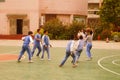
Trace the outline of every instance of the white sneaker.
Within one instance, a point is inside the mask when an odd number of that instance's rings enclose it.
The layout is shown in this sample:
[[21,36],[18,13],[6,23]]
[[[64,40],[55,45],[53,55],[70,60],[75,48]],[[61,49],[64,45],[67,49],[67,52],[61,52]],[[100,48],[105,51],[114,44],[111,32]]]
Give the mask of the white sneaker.
[[42,57],[41,60],[44,60]]
[[72,68],[73,66],[73,68],[77,67],[77,64],[73,64]]
[[50,61],[52,59],[47,59]]
[[87,61],[91,61],[92,59],[93,58],[88,58]]
[[31,60],[27,61],[30,63],[33,63],[33,61]]

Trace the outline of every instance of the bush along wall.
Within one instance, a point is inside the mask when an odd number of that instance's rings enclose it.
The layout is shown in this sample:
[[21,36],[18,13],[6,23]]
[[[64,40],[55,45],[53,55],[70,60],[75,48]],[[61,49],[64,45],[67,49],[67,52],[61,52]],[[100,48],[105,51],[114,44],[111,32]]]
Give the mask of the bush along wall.
[[76,36],[79,30],[83,29],[85,26],[83,23],[75,21],[72,22],[74,23],[67,25],[63,25],[62,22],[57,19],[53,19],[49,21],[44,24],[44,29],[47,30],[48,30],[50,38],[53,39],[57,39],[55,40],[59,39],[64,40],[68,40],[69,38],[69,36],[74,35]]
[[112,32],[111,37],[115,42],[116,42],[120,41],[120,32]]

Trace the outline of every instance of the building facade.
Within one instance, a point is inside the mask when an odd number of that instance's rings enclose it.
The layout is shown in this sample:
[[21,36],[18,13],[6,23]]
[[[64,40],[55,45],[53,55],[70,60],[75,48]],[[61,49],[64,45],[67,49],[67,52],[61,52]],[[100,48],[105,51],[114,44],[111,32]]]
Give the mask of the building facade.
[[100,6],[101,7],[103,0],[88,0],[88,14],[87,18],[88,22],[88,26],[90,26],[92,27],[93,24],[93,26],[98,24],[96,23],[99,23],[100,19],[99,21],[100,17],[98,13],[99,11]]
[[0,34],[12,35],[19,34],[28,34],[26,33],[30,30],[34,30],[38,27],[39,21],[39,0],[2,0],[4,1],[0,2]]
[[74,19],[86,23],[87,16],[87,12],[88,0],[51,0],[53,1],[49,0],[0,0],[0,34],[8,35],[12,35],[21,34],[26,35],[29,30],[35,31],[39,26],[39,25],[43,25],[45,22],[50,20],[54,18],[58,18],[63,24],[67,24],[72,23],[72,22]]

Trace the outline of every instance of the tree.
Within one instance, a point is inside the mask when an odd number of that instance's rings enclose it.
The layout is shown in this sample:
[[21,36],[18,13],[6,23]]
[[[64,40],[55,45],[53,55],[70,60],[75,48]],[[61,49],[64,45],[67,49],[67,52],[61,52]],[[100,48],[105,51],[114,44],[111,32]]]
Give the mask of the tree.
[[[107,25],[110,26],[112,25],[113,27],[113,29],[118,28],[120,25],[120,0],[103,0],[103,4],[101,8],[100,9],[100,13],[99,11],[101,22],[105,24],[109,24]],[[109,28],[110,27],[108,27],[108,28]]]
[[44,29],[47,30],[48,30],[49,34],[49,36],[53,39],[59,39],[59,37],[60,37],[63,32],[64,34],[65,28],[64,30],[64,26],[63,26],[61,21],[57,19],[52,19],[48,21],[47,21],[44,26]]

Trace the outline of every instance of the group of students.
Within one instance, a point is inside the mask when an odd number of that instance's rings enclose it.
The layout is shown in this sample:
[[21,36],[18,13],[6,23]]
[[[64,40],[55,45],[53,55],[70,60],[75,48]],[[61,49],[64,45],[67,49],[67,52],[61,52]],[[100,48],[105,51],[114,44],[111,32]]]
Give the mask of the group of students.
[[[49,47],[52,47],[49,41],[50,41],[48,34],[48,32],[49,31],[45,30],[44,29],[43,36],[40,30],[42,29],[39,29],[41,28],[37,29],[37,31],[34,36],[34,40],[33,42],[32,35],[33,37],[33,32],[31,31],[29,31],[27,36],[23,37],[22,40],[24,41],[22,47],[22,48],[18,57],[17,61],[20,62],[21,62],[21,59],[25,52],[26,50],[28,54],[28,58],[30,63],[33,62],[32,59],[33,55],[34,57],[34,53],[37,47],[38,51],[36,55],[37,56],[39,56],[42,51],[41,61],[42,60],[44,59],[44,55],[45,51],[47,52],[48,60],[51,60]],[[65,56],[59,66],[60,67],[62,67],[70,55],[73,59],[72,61],[71,61],[73,65],[73,67],[77,67],[77,63],[79,60],[81,53],[83,50],[84,46],[86,46],[86,53],[89,61],[90,60],[92,59],[91,53],[90,49],[91,51],[92,45],[92,41],[93,33],[91,29],[88,29],[88,31],[87,29],[85,33],[83,30],[79,32],[78,32],[77,36],[78,40],[76,41],[75,42],[75,37],[74,35],[70,36],[70,39],[66,47],[66,52]],[[34,46],[32,47],[34,48],[30,49],[30,42],[32,42]]]
[[78,33],[77,35],[78,39],[79,40],[75,41],[74,35],[71,36],[66,48],[66,52],[65,56],[59,66],[60,67],[62,67],[70,55],[73,59],[72,61],[71,61],[73,65],[73,67],[77,67],[77,64],[79,60],[82,50],[83,52],[83,47],[86,46],[86,53],[89,61],[90,60],[92,59],[91,53],[90,49],[91,51],[92,45],[92,41],[93,33],[91,29],[87,29],[85,33],[83,30],[79,32]]
[[[32,59],[33,55],[34,57],[34,53],[35,51],[37,47],[38,51],[36,55],[37,56],[39,56],[42,51],[41,61],[42,60],[44,59],[44,54],[46,50],[48,56],[48,60],[51,60],[50,55],[49,46],[51,46],[49,40],[50,40],[48,35],[48,31],[46,30],[45,29],[42,36],[42,34],[40,30],[42,29],[39,29],[41,28],[37,29],[37,31],[34,36],[34,40],[33,42],[32,35],[33,37],[33,32],[31,31],[29,31],[27,36],[23,37],[22,40],[24,41],[22,47],[22,48],[18,57],[17,61],[20,62],[21,62],[21,59],[25,52],[26,50],[28,54],[28,58],[30,63],[33,62]],[[30,47],[30,42],[33,43],[33,47],[31,51]]]

